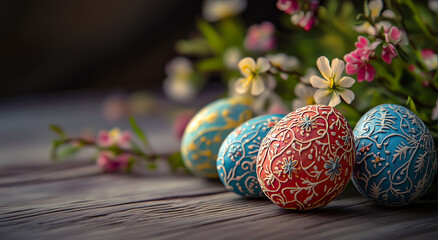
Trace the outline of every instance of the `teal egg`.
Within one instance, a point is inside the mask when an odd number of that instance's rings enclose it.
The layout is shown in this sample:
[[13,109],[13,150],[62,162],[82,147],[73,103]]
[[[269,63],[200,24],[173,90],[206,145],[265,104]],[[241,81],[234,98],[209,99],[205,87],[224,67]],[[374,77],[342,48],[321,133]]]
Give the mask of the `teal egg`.
[[354,134],[357,154],[352,179],[355,186],[361,194],[381,205],[394,206],[409,204],[422,196],[431,185],[438,170],[438,161],[435,143],[429,130],[419,117],[405,107],[394,104],[382,104],[368,111],[358,122],[354,130]]
[[181,148],[181,152],[184,165],[195,175],[208,178],[218,178],[218,174],[216,168],[216,161],[218,152],[223,140],[227,137],[229,133],[242,123],[252,118],[253,114],[250,108],[248,98],[223,98],[215,101],[207,105],[196,114],[189,123],[186,128],[182,139]]
[[231,191],[246,197],[260,197],[264,196],[263,192],[257,179],[256,168],[256,161],[259,149],[262,141],[275,124],[285,116],[284,114],[269,114],[256,117],[242,124],[231,132],[224,141],[221,146],[218,154],[217,165],[217,169],[219,177],[226,188]]

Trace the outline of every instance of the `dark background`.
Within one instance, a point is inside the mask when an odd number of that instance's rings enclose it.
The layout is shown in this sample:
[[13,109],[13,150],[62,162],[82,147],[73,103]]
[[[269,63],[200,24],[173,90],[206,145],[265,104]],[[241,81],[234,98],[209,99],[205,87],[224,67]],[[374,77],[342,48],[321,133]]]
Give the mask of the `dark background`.
[[[161,84],[165,77],[164,64],[176,55],[173,45],[178,39],[187,38],[197,33],[195,26],[196,19],[201,17],[202,0],[82,0],[20,1],[0,1],[0,27],[1,35],[0,54],[2,61],[0,65],[2,90],[0,94],[1,99],[29,95],[68,91],[99,91],[108,92],[118,90],[146,90],[161,91]],[[276,20],[280,12],[275,7],[275,0],[267,1],[249,1],[247,9],[242,17],[247,24],[258,23],[265,20]]]

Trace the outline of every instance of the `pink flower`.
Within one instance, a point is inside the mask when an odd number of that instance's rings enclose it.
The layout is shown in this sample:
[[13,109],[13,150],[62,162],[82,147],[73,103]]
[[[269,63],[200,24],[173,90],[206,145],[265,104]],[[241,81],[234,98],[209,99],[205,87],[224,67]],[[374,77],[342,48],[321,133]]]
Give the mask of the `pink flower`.
[[278,0],[276,5],[279,10],[283,11],[288,14],[291,15],[294,13],[298,12],[300,8],[298,0]]
[[291,19],[292,19],[292,23],[293,23],[297,26],[302,28],[306,31],[310,31],[310,30],[316,22],[315,13],[311,11],[306,12],[300,11],[300,12],[293,15]]
[[355,42],[356,50],[356,54],[362,58],[366,58],[367,60],[372,56],[374,55],[376,47],[380,44],[380,41],[376,41],[371,44],[370,43],[369,39],[365,38],[367,37],[359,36],[357,42]]
[[421,56],[424,63],[427,69],[430,71],[437,69],[438,69],[438,55],[431,49],[422,49],[421,52]]
[[386,63],[391,64],[393,58],[397,57],[397,53],[393,45],[392,44],[388,44],[385,46],[384,44],[382,51],[382,58]]
[[269,22],[264,22],[259,25],[252,25],[248,30],[247,35],[245,39],[245,46],[247,50],[258,52],[266,52],[274,49],[276,45],[276,40],[275,42],[274,34],[275,28],[273,24]]
[[362,58],[355,53],[355,51],[354,51],[344,56],[344,60],[347,62],[346,67],[346,72],[350,75],[357,74],[357,79],[360,83],[361,82],[365,80],[369,82],[370,82],[374,79],[376,72],[375,70],[370,63],[369,63],[367,58]]
[[402,33],[397,27],[393,26],[391,26],[389,30],[386,32],[385,30],[386,41],[389,42],[396,44],[402,41]]
[[305,31],[309,31],[317,21],[317,17],[319,4],[319,0],[308,0],[306,1],[310,3],[308,5],[304,4],[304,6],[308,6],[304,9],[304,8],[300,10],[299,7],[293,12],[291,14],[291,22],[295,25],[304,29]]
[[376,72],[375,70],[369,62],[375,54],[375,48],[380,44],[379,40],[372,43],[366,38],[362,36],[358,36],[358,40],[355,44],[357,49],[349,53],[344,56],[344,60],[346,61],[346,72],[350,75],[357,74],[357,79],[360,83],[365,80],[370,82],[374,79]]
[[115,156],[113,152],[105,151],[104,152],[100,152],[98,157],[97,160],[97,164],[103,171],[108,172],[116,172],[124,170],[128,167],[129,163],[129,160],[132,156],[129,154],[121,154],[117,156]]
[[119,128],[115,128],[109,131],[103,130],[99,131],[97,139],[97,142],[100,146],[105,147],[114,146],[114,145],[118,146],[122,148],[129,148],[130,146],[130,141],[132,137],[132,136],[131,132],[127,131],[120,132]]

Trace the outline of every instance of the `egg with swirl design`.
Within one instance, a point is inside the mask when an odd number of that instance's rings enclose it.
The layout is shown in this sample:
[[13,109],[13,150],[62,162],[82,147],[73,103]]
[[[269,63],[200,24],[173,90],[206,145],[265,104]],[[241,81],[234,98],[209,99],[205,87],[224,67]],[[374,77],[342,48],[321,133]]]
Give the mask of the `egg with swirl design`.
[[300,211],[313,209],[325,206],[344,190],[351,177],[355,154],[354,142],[352,131],[346,119],[335,109],[329,106],[317,105],[309,105],[290,113],[277,123],[264,139],[259,150],[256,169],[257,177],[263,192],[271,201],[280,207]]
[[258,151],[261,143],[266,135],[275,124],[286,115],[281,114],[269,114],[256,117],[245,122],[231,132],[224,141],[221,146],[219,151],[216,165],[219,177],[226,188],[231,191],[246,197],[260,197],[264,196],[257,180],[256,171],[256,160]]
[[353,174],[353,183],[361,194],[381,205],[395,206],[409,204],[422,196],[430,186],[436,174],[438,166],[436,147],[431,134],[421,119],[405,107],[394,104],[382,104],[368,111],[358,122],[354,130],[357,156]]
[[184,164],[189,171],[198,176],[208,178],[218,178],[216,167],[216,161],[218,152],[221,145],[226,136],[239,125],[252,117],[253,113],[249,105],[251,100],[247,98],[235,97],[237,98],[225,98],[214,101],[203,108],[191,119],[184,132],[181,144],[181,155]]

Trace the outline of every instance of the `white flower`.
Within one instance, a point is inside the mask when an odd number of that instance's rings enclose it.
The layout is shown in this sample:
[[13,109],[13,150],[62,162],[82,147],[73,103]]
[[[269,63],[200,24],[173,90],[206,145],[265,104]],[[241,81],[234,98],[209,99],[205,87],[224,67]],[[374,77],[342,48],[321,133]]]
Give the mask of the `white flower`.
[[311,86],[302,83],[298,83],[295,87],[294,91],[295,95],[297,98],[292,101],[292,110],[296,110],[297,109],[308,105],[312,105],[316,103],[314,99],[314,94],[317,90]]
[[262,57],[259,57],[256,63],[253,58],[247,57],[241,60],[238,65],[242,75],[245,77],[239,78],[236,83],[236,92],[240,93],[244,93],[251,89],[251,95],[260,95],[264,91],[265,87],[262,76],[261,75],[266,72],[270,69],[270,64],[268,60]]
[[329,61],[326,57],[322,56],[317,59],[317,66],[319,70],[324,78],[321,78],[317,76],[313,76],[309,79],[312,86],[319,89],[315,92],[314,97],[316,103],[321,104],[326,104],[333,107],[337,105],[341,102],[340,97],[341,97],[349,104],[351,103],[355,96],[351,90],[347,89],[353,85],[355,81],[352,77],[341,77],[344,70],[345,65],[343,61],[337,58],[333,59],[331,66]]
[[283,70],[288,71],[298,67],[299,65],[299,59],[293,56],[289,56],[284,53],[279,53],[277,54],[270,54],[265,57],[269,60],[273,67]]
[[190,61],[186,58],[180,57],[176,57],[169,62],[165,67],[165,71],[167,76],[163,83],[163,89],[166,95],[170,98],[177,101],[187,101],[192,99],[195,95],[197,91],[196,87],[193,81],[194,76],[194,72],[193,67]]
[[191,100],[195,96],[197,92],[196,88],[193,84],[189,82],[179,81],[175,81],[169,78],[164,81],[163,86],[164,91],[167,96],[174,100],[178,101],[183,102]]
[[428,6],[433,12],[437,13],[438,11],[438,0],[429,0],[428,5]]
[[438,118],[438,99],[437,99],[435,107],[432,109],[432,117],[431,115],[432,120],[437,120]]
[[303,83],[308,84],[310,84],[310,77],[317,74],[317,73],[316,69],[312,68],[309,68],[304,76],[300,77],[300,81]]
[[233,69],[234,70],[238,69],[238,63],[241,58],[242,58],[242,54],[238,47],[231,47],[224,52],[223,56],[223,60],[225,64],[229,69]]
[[[383,8],[383,5],[382,0],[373,0],[368,3],[368,7],[370,11],[370,16],[373,21],[379,17],[381,12]],[[377,33],[376,29],[369,23],[368,22],[364,22],[364,23],[358,26],[354,27],[357,32],[360,33],[367,33],[368,35],[375,36]],[[391,13],[384,13],[388,15]]]
[[241,13],[245,10],[247,4],[247,0],[207,0],[204,2],[203,9],[203,17],[208,21],[217,21],[228,17],[237,15]]

